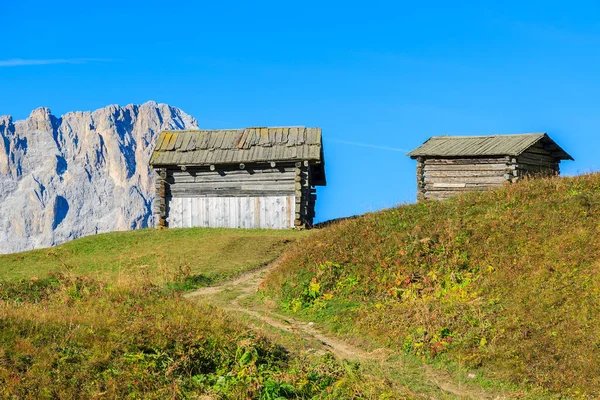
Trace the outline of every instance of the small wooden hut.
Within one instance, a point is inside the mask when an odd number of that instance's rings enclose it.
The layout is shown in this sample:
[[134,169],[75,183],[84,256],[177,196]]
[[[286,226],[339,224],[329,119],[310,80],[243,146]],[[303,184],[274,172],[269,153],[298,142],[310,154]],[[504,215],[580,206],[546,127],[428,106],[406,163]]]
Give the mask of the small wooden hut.
[[499,187],[508,182],[517,182],[521,177],[531,175],[559,175],[559,164],[561,160],[574,160],[545,133],[518,134],[482,136],[439,136],[433,137],[407,155],[417,160],[417,200],[430,199],[445,199],[465,191],[487,190]]
[[219,227],[242,228],[269,228],[278,229],[308,227],[312,225],[315,212],[316,191],[315,186],[324,186],[326,182],[321,132],[321,128],[289,127],[275,127],[226,130],[168,131],[161,133],[149,162],[156,172],[156,198],[153,211],[158,227]]

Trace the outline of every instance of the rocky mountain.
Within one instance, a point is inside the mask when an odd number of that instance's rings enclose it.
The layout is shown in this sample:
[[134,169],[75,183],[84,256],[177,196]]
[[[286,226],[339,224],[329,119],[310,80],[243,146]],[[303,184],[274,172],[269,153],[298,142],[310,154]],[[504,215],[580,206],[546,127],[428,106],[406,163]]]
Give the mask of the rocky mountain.
[[38,108],[25,120],[13,121],[10,116],[0,116],[0,254],[51,246],[82,236],[104,232],[153,226],[151,206],[154,195],[154,177],[147,164],[156,139],[162,129],[197,129],[197,121],[179,109],[165,104],[148,102],[140,106],[130,105],[123,107],[113,105],[91,112],[70,112],[59,118],[53,116],[48,108]]

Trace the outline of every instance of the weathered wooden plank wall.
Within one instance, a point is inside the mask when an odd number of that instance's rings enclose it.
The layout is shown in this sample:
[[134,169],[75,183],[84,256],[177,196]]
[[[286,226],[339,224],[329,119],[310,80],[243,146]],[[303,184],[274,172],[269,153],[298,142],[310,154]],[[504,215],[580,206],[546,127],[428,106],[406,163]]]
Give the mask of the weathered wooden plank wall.
[[170,194],[174,197],[221,197],[244,196],[284,196],[295,195],[295,167],[277,167],[276,168],[215,170],[211,171],[206,169],[202,170],[171,171],[166,181],[170,186]]
[[173,168],[158,170],[157,193],[154,210],[159,226],[178,227],[212,227],[285,229],[312,225],[316,195],[311,184],[309,163],[305,162],[241,167],[234,165],[212,169],[205,167]]
[[431,159],[417,158],[417,180],[418,200],[433,199],[439,200],[448,198],[465,191],[480,191],[498,188],[508,181],[513,183],[525,176],[546,175],[544,176],[559,174],[559,162],[543,145],[539,144],[533,146],[517,157],[465,158]]
[[417,171],[418,199],[434,199],[439,200],[448,198],[465,191],[480,191],[500,187],[513,176],[509,173],[514,167],[510,165],[511,160],[507,157],[484,158],[426,159],[422,158],[418,159]]
[[243,197],[192,197],[188,198],[176,197],[171,198],[168,203],[169,227],[183,228],[192,227],[254,228],[287,229],[294,227],[294,212],[295,196],[285,196]]
[[545,148],[543,144],[538,143],[530,148],[513,160],[518,170],[517,176],[520,177],[534,175],[540,175],[544,176],[557,175],[560,173],[559,162],[554,156],[553,158],[551,151]]
[[237,165],[211,170],[207,167],[189,167],[184,170],[178,169],[167,169],[163,183],[165,188],[162,192],[166,199],[166,227],[210,227],[286,229],[294,227],[295,211],[296,168],[294,164],[289,165],[263,166],[251,166],[241,169]]

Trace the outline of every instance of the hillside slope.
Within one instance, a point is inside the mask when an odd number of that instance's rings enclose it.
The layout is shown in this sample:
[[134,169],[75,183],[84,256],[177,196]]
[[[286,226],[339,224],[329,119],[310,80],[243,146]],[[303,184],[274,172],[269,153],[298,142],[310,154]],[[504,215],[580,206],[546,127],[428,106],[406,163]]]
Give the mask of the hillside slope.
[[375,379],[364,377],[329,355],[302,354],[288,351],[236,317],[204,302],[193,303],[182,298],[182,290],[220,280],[263,265],[277,256],[288,243],[304,236],[305,232],[287,231],[193,229],[143,230],[91,236],[49,249],[0,256],[0,398],[38,399],[45,398],[241,399],[319,398],[324,399],[351,398],[358,388]]
[[459,375],[475,374],[479,382],[505,382],[539,396],[596,397],[600,395],[600,207],[600,173],[570,178],[554,178],[527,181],[488,193],[472,193],[444,202],[424,202],[372,213],[325,228],[287,251],[281,266],[266,279],[264,291],[284,310],[326,324],[341,335],[371,338],[378,344],[428,360],[445,363]]
[[13,121],[10,116],[0,116],[0,254],[51,246],[82,236],[118,230],[125,230],[152,226],[151,204],[154,197],[154,178],[149,169],[148,161],[156,139],[162,129],[197,129],[196,121],[180,109],[164,104],[149,102],[139,105],[120,106],[112,105],[90,112],[70,112],[57,118],[46,108],[38,108],[25,120]]
[[170,398],[241,399],[423,399],[484,398],[481,390],[454,384],[444,376],[431,375],[418,364],[413,368],[393,355],[367,352],[322,334],[312,326],[268,312],[254,297],[265,273],[277,265],[276,258],[291,244],[318,231],[217,229],[192,228],[188,229],[145,229],[88,236],[51,248],[0,256],[0,398],[133,398],[156,399]]

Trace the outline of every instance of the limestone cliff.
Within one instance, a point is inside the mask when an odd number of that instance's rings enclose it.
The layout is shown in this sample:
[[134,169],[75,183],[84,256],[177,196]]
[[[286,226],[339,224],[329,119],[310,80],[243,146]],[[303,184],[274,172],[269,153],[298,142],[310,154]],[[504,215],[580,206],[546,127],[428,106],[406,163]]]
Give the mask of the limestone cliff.
[[148,161],[156,139],[162,129],[197,129],[196,121],[179,109],[163,104],[148,102],[140,106],[130,105],[123,107],[113,105],[91,112],[70,112],[59,118],[53,116],[48,108],[38,108],[25,120],[14,122],[10,116],[0,117],[0,254],[55,245],[81,236],[103,232],[141,228],[153,225],[151,207],[154,194],[153,175],[148,168]]

